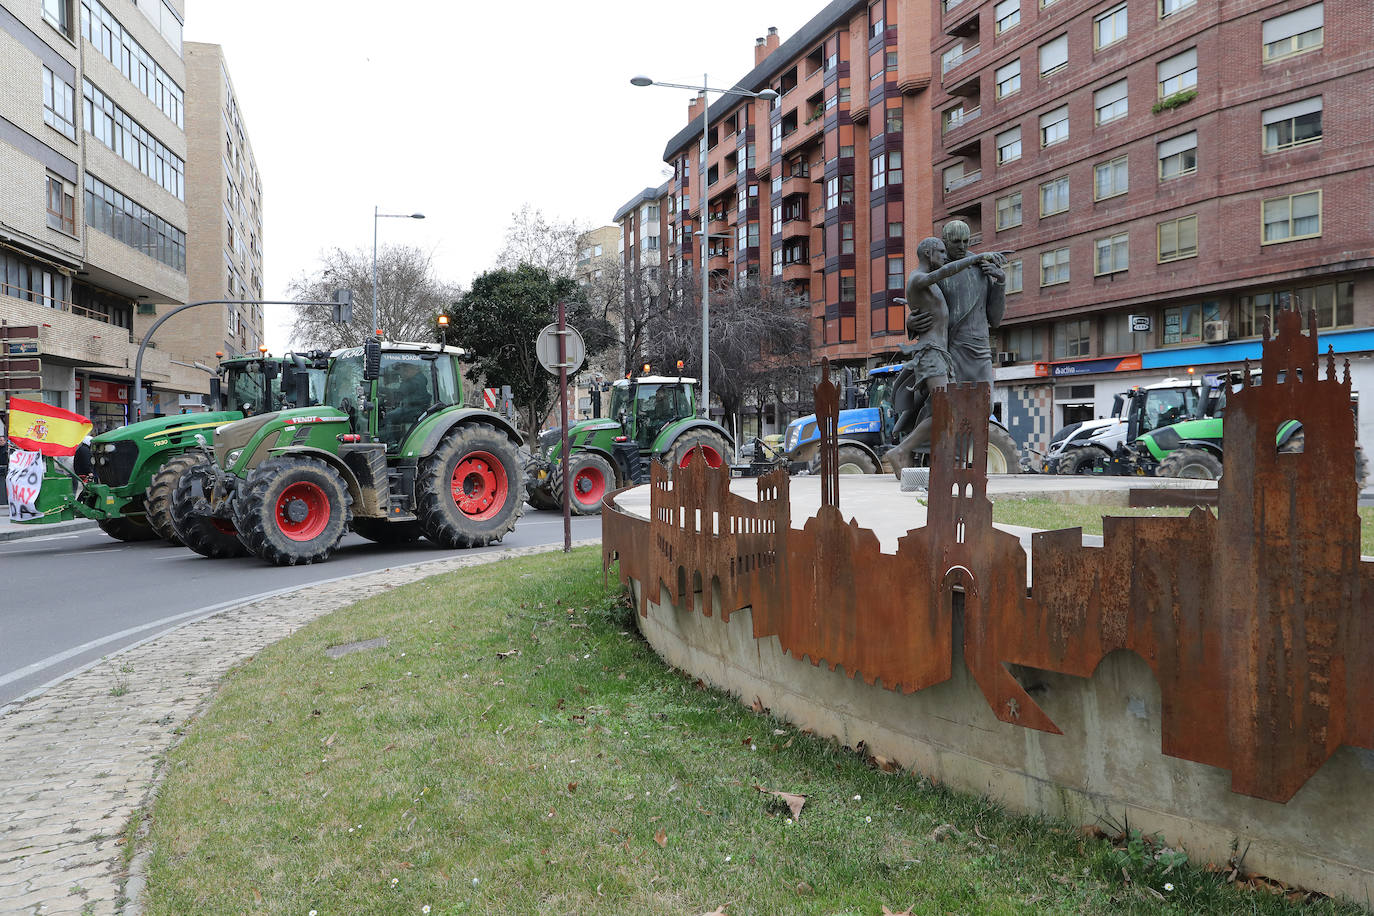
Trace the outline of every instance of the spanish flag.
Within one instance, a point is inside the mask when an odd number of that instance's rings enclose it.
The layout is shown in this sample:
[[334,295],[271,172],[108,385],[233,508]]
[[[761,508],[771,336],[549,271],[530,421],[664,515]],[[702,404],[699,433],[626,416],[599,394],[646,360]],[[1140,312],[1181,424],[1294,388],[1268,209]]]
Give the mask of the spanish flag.
[[69,456],[74,454],[93,426],[90,420],[78,414],[39,402],[11,397],[9,403],[8,437],[13,446],[21,449],[39,452],[48,457]]

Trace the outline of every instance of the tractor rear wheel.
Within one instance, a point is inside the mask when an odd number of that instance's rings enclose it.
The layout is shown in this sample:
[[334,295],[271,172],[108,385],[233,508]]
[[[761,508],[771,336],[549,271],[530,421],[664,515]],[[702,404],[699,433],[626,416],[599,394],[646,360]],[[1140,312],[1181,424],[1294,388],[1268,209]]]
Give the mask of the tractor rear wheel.
[[878,464],[869,454],[859,447],[850,445],[839,446],[838,453],[838,473],[843,474],[877,474],[879,470]]
[[719,433],[706,429],[689,430],[680,436],[673,443],[669,452],[670,458],[670,471],[687,467],[690,463],[703,457],[710,468],[719,468],[728,464],[728,457],[733,452],[726,439]]
[[1077,475],[1092,474],[1094,465],[1100,454],[1095,448],[1076,447],[1067,449],[1059,456],[1058,467],[1058,473],[1062,475]]
[[97,524],[102,531],[116,540],[131,542],[153,540],[160,537],[148,522],[145,514],[140,511],[141,506],[135,502],[131,502],[125,509],[133,509],[134,513],[98,520]]
[[1019,448],[1008,432],[996,423],[990,422],[987,461],[987,474],[1014,474],[1020,471],[1020,452]]
[[1187,447],[1177,449],[1168,455],[1160,463],[1155,475],[1163,477],[1210,480],[1219,480],[1222,475],[1222,463],[1215,455],[1203,449]]
[[[592,515],[601,513],[603,498],[616,487],[616,477],[613,467],[604,457],[592,452],[579,452],[569,457],[569,474],[572,480],[572,487],[569,493],[570,513],[577,515]],[[561,510],[564,486],[561,461],[553,466],[549,488],[556,508]]]
[[412,543],[422,536],[423,532],[418,521],[393,522],[377,518],[355,518],[353,522],[353,530],[362,537],[378,544],[393,545]]
[[351,498],[346,485],[336,470],[319,459],[283,456],[266,460],[249,474],[235,508],[235,527],[248,550],[261,559],[278,566],[306,564],[327,560],[349,528]]
[[171,499],[171,521],[180,542],[193,551],[209,559],[224,559],[244,556],[249,552],[240,540],[233,524],[228,520],[211,517],[204,513],[213,495],[215,477],[209,466],[209,459],[200,453],[186,453],[191,462],[178,479]]
[[429,540],[449,549],[484,546],[501,540],[515,525],[524,507],[524,481],[515,446],[504,433],[482,422],[453,428],[444,437],[431,455],[421,461],[416,479],[417,513],[422,531]]
[[171,518],[173,493],[182,474],[197,461],[190,452],[172,457],[155,473],[145,494],[148,522],[157,534],[174,546],[179,546],[183,543],[177,534]]

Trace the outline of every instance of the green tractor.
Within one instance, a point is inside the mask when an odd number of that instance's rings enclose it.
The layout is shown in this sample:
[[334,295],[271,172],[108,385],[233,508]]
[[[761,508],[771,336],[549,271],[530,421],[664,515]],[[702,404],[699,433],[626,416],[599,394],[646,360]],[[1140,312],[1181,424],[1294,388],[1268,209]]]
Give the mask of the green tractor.
[[[1161,477],[1219,480],[1222,474],[1224,416],[1227,392],[1237,390],[1244,379],[1243,372],[1236,371],[1208,377],[1199,408],[1192,417],[1170,425],[1163,425],[1141,434],[1132,441],[1130,460],[1134,466]],[[1281,453],[1303,452],[1306,435],[1299,420],[1288,420],[1279,425],[1276,435],[1276,449]],[[1356,480],[1362,490],[1369,474],[1366,458],[1357,441],[1355,461]],[[1259,381],[1259,369],[1251,372],[1253,384]],[[1352,412],[1357,406],[1357,400],[1352,400]]]
[[[609,417],[582,421],[571,425],[568,432],[570,448],[568,474],[572,482],[568,497],[572,513],[580,515],[599,514],[603,497],[618,487],[649,482],[649,461],[657,459],[674,468],[686,466],[698,449],[710,467],[728,466],[734,456],[734,440],[721,425],[697,417],[695,378],[647,376],[616,381],[611,387]],[[565,483],[563,478],[561,432],[552,429],[539,436],[538,451],[526,461],[530,504],[537,509],[561,508]]]
[[252,414],[278,410],[285,404],[315,403],[322,392],[323,363],[312,368],[303,356],[261,356],[224,359],[211,383],[211,399],[216,411],[159,417],[133,423],[93,437],[90,442],[92,467],[90,475],[78,475],[50,459],[37,504],[44,517],[27,524],[43,524],[83,517],[95,520],[104,532],[121,541],[137,541],[164,538],[179,545],[170,514],[172,492],[181,473],[195,460],[187,455],[209,437],[214,428]]
[[372,340],[364,346],[335,351],[330,360],[321,407],[291,409],[243,419],[215,430],[213,460],[202,450],[197,464],[181,476],[174,494],[172,513],[177,532],[190,549],[213,559],[250,553],[274,565],[308,564],[327,560],[349,529],[376,543],[408,543],[422,536],[446,548],[467,548],[497,542],[514,527],[523,508],[524,486],[518,455],[519,432],[496,412],[464,407],[458,347]]

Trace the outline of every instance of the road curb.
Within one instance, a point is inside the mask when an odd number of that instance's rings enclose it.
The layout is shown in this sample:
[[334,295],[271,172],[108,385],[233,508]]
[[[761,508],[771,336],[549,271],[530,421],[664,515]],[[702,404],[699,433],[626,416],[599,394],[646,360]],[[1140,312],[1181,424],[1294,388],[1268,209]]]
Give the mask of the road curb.
[[43,536],[49,536],[74,531],[84,530],[95,527],[97,523],[93,520],[87,519],[79,519],[71,521],[54,523],[43,525],[20,525],[7,522],[0,522],[0,542]]

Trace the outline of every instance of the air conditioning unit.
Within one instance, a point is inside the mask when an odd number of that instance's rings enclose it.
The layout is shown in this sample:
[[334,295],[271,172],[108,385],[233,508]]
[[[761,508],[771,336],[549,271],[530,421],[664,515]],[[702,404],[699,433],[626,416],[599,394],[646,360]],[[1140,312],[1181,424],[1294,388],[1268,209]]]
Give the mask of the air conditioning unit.
[[1229,321],[1225,320],[1219,320],[1217,321],[1205,321],[1203,327],[1203,338],[1206,343],[1216,343],[1223,342],[1229,339]]
[[997,355],[999,365],[1006,366],[1014,365],[1017,362],[1019,354],[1014,351],[1000,351]]

